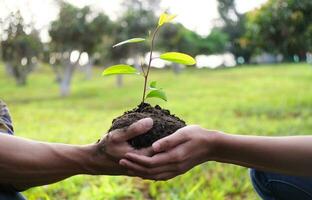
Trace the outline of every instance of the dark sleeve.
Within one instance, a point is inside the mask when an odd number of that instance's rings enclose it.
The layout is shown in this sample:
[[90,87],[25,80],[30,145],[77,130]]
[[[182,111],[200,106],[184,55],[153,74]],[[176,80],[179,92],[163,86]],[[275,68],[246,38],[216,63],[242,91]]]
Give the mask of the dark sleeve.
[[13,136],[14,131],[11,118],[9,112],[8,108],[4,102],[0,100],[0,132],[3,133],[12,134]]
[[[12,136],[14,132],[11,118],[9,112],[9,111],[6,105],[3,101],[0,100],[0,133],[11,134]],[[13,196],[17,195],[18,196],[17,190],[12,186],[8,184],[0,184],[0,199],[5,196],[9,196],[11,197],[13,194]],[[7,198],[10,199],[15,199],[15,198]]]

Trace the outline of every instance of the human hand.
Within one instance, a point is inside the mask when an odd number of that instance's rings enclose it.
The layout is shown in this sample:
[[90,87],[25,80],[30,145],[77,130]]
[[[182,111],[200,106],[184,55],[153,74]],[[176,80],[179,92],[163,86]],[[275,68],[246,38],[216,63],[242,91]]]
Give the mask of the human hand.
[[146,118],[138,121],[129,126],[122,129],[117,129],[112,131],[105,135],[105,137],[101,140],[99,142],[98,146],[100,151],[104,152],[109,158],[113,160],[118,161],[123,157],[124,157],[126,153],[131,152],[141,155],[151,155],[152,151],[152,147],[144,148],[138,150],[129,145],[127,141],[128,140],[137,136],[145,133],[153,127],[153,120],[150,118]]
[[119,163],[122,166],[126,167],[131,175],[139,176],[146,179],[161,180],[167,180],[184,173],[197,165],[209,160],[213,159],[215,147],[214,140],[218,133],[214,131],[208,131],[195,125],[191,125],[180,129],[171,135],[156,141],[152,146],[155,155],[151,157],[144,155],[140,155],[132,152],[126,154],[125,159],[121,159]]
[[138,150],[129,145],[127,141],[128,140],[134,137],[147,132],[147,131],[153,127],[153,120],[150,118],[146,118],[138,121],[134,123],[128,127],[121,129],[117,129],[112,131],[104,136],[95,146],[95,153],[91,159],[93,164],[92,165],[91,170],[93,170],[92,174],[126,175],[129,175],[126,169],[118,164],[119,160],[124,157],[126,153],[131,152],[139,155],[152,156],[152,147],[145,148]]

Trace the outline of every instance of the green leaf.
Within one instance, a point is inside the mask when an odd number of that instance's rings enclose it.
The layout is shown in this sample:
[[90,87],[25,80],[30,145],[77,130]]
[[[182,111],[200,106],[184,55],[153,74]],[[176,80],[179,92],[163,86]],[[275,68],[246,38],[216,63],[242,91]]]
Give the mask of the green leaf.
[[125,74],[139,74],[139,72],[133,67],[129,65],[121,64],[117,65],[111,66],[105,69],[102,74],[104,76],[110,75]]
[[154,90],[157,89],[156,84],[157,86],[157,82],[156,81],[152,81],[150,84],[150,89]]
[[159,98],[165,101],[167,101],[167,97],[164,91],[160,90],[155,89],[157,90],[151,90],[146,96],[146,98]]
[[177,15],[171,15],[166,13],[162,13],[160,17],[158,22],[158,26],[162,26],[163,24],[171,22]]
[[160,54],[160,58],[164,60],[169,61],[186,65],[192,65],[196,64],[196,62],[194,58],[186,54],[177,52],[169,52],[165,53],[161,55]]
[[126,40],[114,45],[113,48],[123,45],[129,43],[136,43],[145,41],[145,39],[143,38],[134,38]]

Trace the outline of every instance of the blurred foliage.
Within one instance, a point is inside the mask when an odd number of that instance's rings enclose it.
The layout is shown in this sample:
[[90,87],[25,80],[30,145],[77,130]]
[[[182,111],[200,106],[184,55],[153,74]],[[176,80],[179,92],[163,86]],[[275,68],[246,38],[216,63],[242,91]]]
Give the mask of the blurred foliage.
[[[50,52],[55,53],[53,64],[57,61],[60,63],[61,67],[56,65],[52,65],[57,76],[56,80],[60,83],[60,92],[62,96],[69,96],[70,90],[71,80],[75,70],[79,63],[80,58],[83,52],[88,53],[89,61],[93,59],[95,51],[99,49],[98,45],[101,44],[106,35],[112,35],[112,23],[108,17],[102,13],[95,15],[88,6],[82,8],[78,8],[70,4],[63,1],[59,1],[60,11],[58,18],[52,22],[49,32],[51,39],[50,48],[51,46]],[[75,50],[78,54],[76,60],[70,58]]]
[[[141,64],[144,53],[148,51],[149,31],[153,29],[157,23],[158,17],[156,17],[160,12],[160,0],[123,0],[121,11],[114,22],[104,12],[98,11],[87,6],[79,8],[62,0],[58,0],[57,4],[60,10],[58,18],[51,22],[49,28],[50,42],[42,44],[39,36],[40,30],[35,30],[32,25],[25,24],[23,19],[19,13],[13,13],[0,23],[2,31],[1,40],[1,54],[9,75],[14,76],[18,84],[25,84],[27,75],[35,68],[37,60],[50,63],[56,75],[56,79],[60,84],[61,94],[69,95],[71,80],[75,70],[79,65],[78,60],[70,61],[71,54],[75,49],[79,59],[82,53],[87,53],[89,63],[85,66],[102,65],[108,66],[117,62],[131,61],[137,67]],[[178,23],[174,26],[168,25],[160,31],[157,37],[156,51],[176,51],[188,53],[194,56],[198,55],[221,54],[228,51],[235,55],[237,60],[243,60],[248,63],[251,57],[263,53],[269,53],[275,55],[283,55],[286,61],[293,61],[293,55],[299,56],[299,60],[304,60],[307,52],[312,51],[312,11],[312,4],[310,0],[270,0],[260,8],[244,14],[237,12],[235,0],[218,0],[218,9],[222,23],[212,29],[209,35],[202,36]],[[111,48],[114,44],[133,37],[143,37],[147,39],[145,43],[123,46],[115,48]],[[83,69],[87,75],[87,66]]]
[[[149,102],[164,107],[183,119],[189,124],[199,124],[203,127],[235,134],[267,135],[271,136],[311,134],[312,126],[312,73],[311,66],[306,64],[266,65],[240,67],[223,70],[216,70],[187,68],[177,76],[168,70],[159,70],[153,69],[152,78],[159,80],[168,92],[170,101],[166,103],[156,99],[150,99]],[[74,144],[84,144],[93,143],[107,131],[111,124],[112,119],[120,115],[126,110],[133,108],[139,102],[141,95],[141,83],[134,78],[128,76],[124,77],[126,83],[123,88],[117,89],[113,78],[104,79],[98,75],[89,81],[81,81],[83,77],[79,74],[73,78],[72,96],[65,99],[58,97],[58,85],[51,82],[52,70],[46,66],[35,71],[29,78],[29,84],[24,87],[17,88],[5,74],[0,63],[0,96],[9,106],[14,122],[16,134],[27,138],[50,142],[58,142]],[[66,199],[70,200],[103,199],[125,199],[129,200],[146,199],[174,199],[181,200],[185,199],[208,200],[254,200],[258,199],[249,179],[247,169],[235,166],[208,162],[179,177],[166,182],[144,181],[140,179],[123,177],[107,177],[77,176],[55,184],[31,189],[23,193],[30,200]],[[102,69],[95,69],[97,74],[101,73]]]
[[228,35],[218,28],[214,28],[209,35],[204,37],[199,35],[195,32],[185,28],[182,24],[178,23],[173,26],[171,25],[165,25],[166,27],[160,31],[159,40],[160,40],[158,45],[162,51],[168,51],[166,50],[174,51],[185,52],[193,56],[201,54],[207,55],[208,54],[220,53],[224,52],[228,42]]
[[42,45],[39,36],[39,32],[29,25],[25,24],[23,19],[20,14],[20,12],[15,12],[17,13],[12,13],[5,19],[1,25],[2,29],[1,31],[2,35],[1,42],[1,55],[2,59],[5,63],[5,67],[7,71],[7,74],[14,77],[18,85],[25,85],[27,81],[27,75],[32,71],[36,64],[40,54],[42,50]]
[[80,9],[68,3],[62,1],[58,4],[60,4],[60,11],[58,19],[52,22],[49,32],[51,39],[51,44],[54,51],[58,51],[63,52],[67,51],[70,52],[73,50],[77,50],[81,52],[87,52],[90,56],[94,52],[96,45],[100,43],[102,38],[104,34],[112,34],[112,23],[108,17],[102,13],[100,13],[94,16],[94,14],[87,5]]
[[218,7],[219,13],[224,24],[221,29],[229,36],[229,51],[234,54],[236,58],[240,56],[244,58],[245,62],[249,62],[251,56],[264,52],[276,55],[280,54],[284,56],[284,61],[293,61],[295,55],[299,57],[299,60],[304,61],[307,52],[311,51],[311,40],[312,2],[309,0],[269,0],[264,5],[259,8],[243,14],[238,12],[236,9],[235,0],[218,0],[219,4]]
[[[151,5],[155,5],[159,4],[159,1],[146,1],[133,0],[129,1],[123,1],[123,14],[117,19],[116,24],[114,31],[114,45],[122,41],[126,40],[130,38],[139,37],[149,39],[149,31],[153,30],[157,23],[158,18],[156,16]],[[126,59],[130,57],[136,57],[140,56],[149,50],[148,45],[143,43],[138,44],[121,46],[117,48],[111,49],[110,59],[120,62],[121,59]],[[149,40],[146,41],[149,42]]]
[[227,50],[231,52],[236,58],[236,59],[239,57],[243,57],[246,63],[247,62],[248,63],[253,52],[252,49],[249,48],[245,45],[241,43],[241,39],[240,38],[245,34],[246,30],[246,15],[244,14],[239,13],[236,8],[235,1],[236,0],[218,0],[218,10],[221,18],[223,22],[223,27],[222,25],[221,29],[224,33],[228,35],[228,42],[229,42]]
[[252,46],[259,51],[264,51],[276,54],[282,54],[286,60],[293,60],[293,56],[298,55],[301,61],[305,59],[306,52],[311,51],[312,47],[311,43],[312,33],[312,0],[270,0],[259,9],[252,11],[248,13],[246,40],[248,45]]

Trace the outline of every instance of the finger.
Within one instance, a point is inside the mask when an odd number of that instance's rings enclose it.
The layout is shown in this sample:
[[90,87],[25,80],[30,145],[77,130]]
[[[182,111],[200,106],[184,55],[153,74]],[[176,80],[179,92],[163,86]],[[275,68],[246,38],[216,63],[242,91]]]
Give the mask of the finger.
[[168,172],[178,172],[180,171],[180,167],[176,164],[171,164],[160,166],[161,167],[150,168],[143,166],[126,159],[122,159],[119,163],[124,167],[130,170],[138,173],[143,174],[153,175]]
[[134,162],[147,167],[156,167],[161,166],[167,164],[174,163],[177,161],[174,159],[174,155],[171,154],[173,153],[160,153],[155,155],[151,157],[147,157],[147,156],[130,153],[128,153],[124,156],[128,159]]
[[126,159],[121,159],[119,162],[120,165],[126,168],[132,173],[136,173],[136,174],[138,173],[143,176],[143,175],[147,175],[148,173],[148,168],[145,167],[137,164]]
[[[179,175],[180,174],[178,174],[175,172],[167,172],[163,173],[154,175],[145,175],[140,178],[142,178],[151,180],[160,181],[165,181],[173,178]],[[136,174],[136,176],[140,176],[138,175]]]
[[130,125],[130,126],[125,129],[118,129],[111,132],[111,139],[116,142],[123,142],[128,140],[132,138],[141,134],[145,133],[153,127],[153,120],[150,118],[144,118]]
[[154,180],[161,181],[165,181],[173,178],[179,175],[180,174],[178,174],[174,172],[165,172],[167,173],[162,173],[157,175],[153,177],[150,177]]
[[[149,147],[145,148],[138,150],[133,151],[133,153],[135,153],[141,155],[149,156],[150,157],[154,155],[154,152],[152,147]],[[130,152],[129,150],[128,152]]]
[[152,144],[153,149],[155,153],[157,152],[168,151],[168,150],[173,148],[178,145],[187,141],[189,139],[184,135],[186,134],[182,134],[182,132],[178,130],[174,133],[157,141]]

